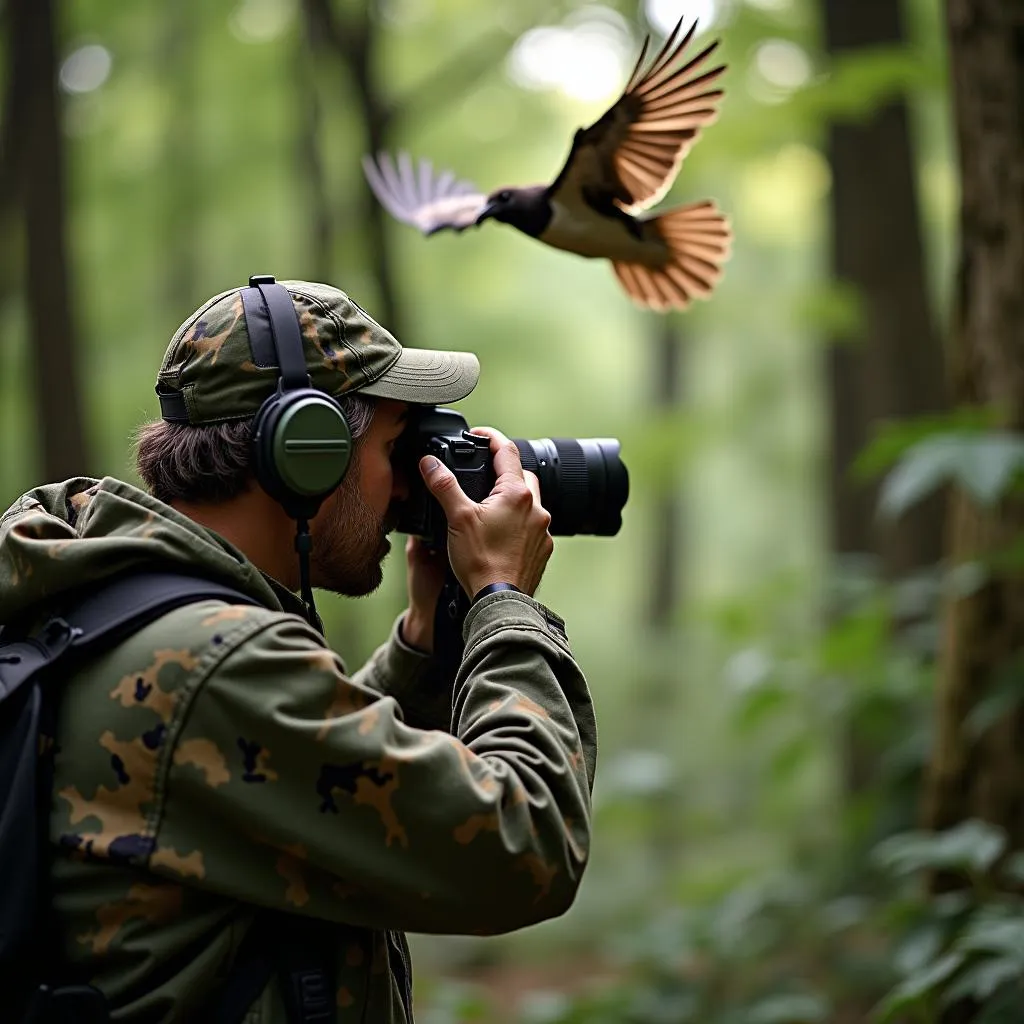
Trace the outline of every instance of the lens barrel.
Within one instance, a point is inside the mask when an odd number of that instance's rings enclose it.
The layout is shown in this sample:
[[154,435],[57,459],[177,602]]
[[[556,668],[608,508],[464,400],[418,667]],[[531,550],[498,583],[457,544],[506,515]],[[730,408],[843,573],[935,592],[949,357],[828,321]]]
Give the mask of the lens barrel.
[[609,536],[616,534],[622,525],[621,513],[629,493],[628,472],[620,457],[620,443],[612,438],[551,438],[529,440],[516,438],[514,442],[519,449],[523,467],[539,477],[542,504],[552,516],[550,531],[552,535],[570,536],[579,534]]

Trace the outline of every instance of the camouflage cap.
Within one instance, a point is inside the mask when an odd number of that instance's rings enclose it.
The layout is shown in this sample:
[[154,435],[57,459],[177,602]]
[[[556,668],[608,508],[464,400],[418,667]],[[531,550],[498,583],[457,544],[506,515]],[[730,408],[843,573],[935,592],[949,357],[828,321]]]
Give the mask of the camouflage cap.
[[[328,285],[298,281],[280,281],[290,293],[298,318],[312,386],[336,397],[353,392],[419,404],[437,405],[457,401],[473,391],[479,376],[479,360],[471,353],[405,348],[344,292]],[[156,387],[165,419],[185,421],[193,425],[212,424],[253,417],[278,384],[278,370],[274,353],[254,352],[247,329],[242,293],[240,286],[211,298],[177,329],[165,353]]]

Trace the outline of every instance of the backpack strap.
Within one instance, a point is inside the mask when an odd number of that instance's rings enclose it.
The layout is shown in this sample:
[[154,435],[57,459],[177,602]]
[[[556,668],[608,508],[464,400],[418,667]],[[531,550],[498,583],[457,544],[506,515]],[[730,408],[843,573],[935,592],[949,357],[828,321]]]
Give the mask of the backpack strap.
[[28,680],[55,664],[69,652],[80,657],[91,656],[111,647],[163,615],[179,607],[203,600],[220,599],[235,604],[260,605],[254,599],[230,587],[205,579],[168,572],[147,572],[122,576],[76,599],[62,613],[49,619],[37,633],[23,640],[0,644],[0,702],[9,696]]

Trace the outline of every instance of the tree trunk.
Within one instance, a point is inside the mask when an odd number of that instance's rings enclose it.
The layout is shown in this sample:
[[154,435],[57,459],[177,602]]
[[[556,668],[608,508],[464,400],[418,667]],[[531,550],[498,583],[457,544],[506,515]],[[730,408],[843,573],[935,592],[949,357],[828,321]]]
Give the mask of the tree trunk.
[[298,145],[298,178],[306,183],[309,222],[310,280],[331,281],[335,242],[334,220],[321,149],[321,139],[323,132],[323,107],[318,88],[316,68],[308,54],[315,49],[316,41],[310,19],[306,16],[296,53],[296,80],[299,86],[298,97],[301,109]]
[[[854,338],[833,341],[828,357],[831,422],[830,496],[831,550],[838,566],[851,556],[869,556],[883,579],[893,580],[938,562],[942,555],[943,497],[938,495],[910,510],[896,523],[880,521],[875,512],[879,489],[850,479],[850,464],[870,440],[872,427],[883,420],[939,412],[945,407],[943,353],[930,313],[907,105],[899,98],[862,123],[837,123],[830,125],[828,147],[832,173],[832,265],[835,279],[855,286],[863,315],[863,330]],[[899,3],[894,0],[824,0],[826,44],[832,57],[905,41]],[[867,790],[876,771],[879,757],[878,741],[865,734],[854,717],[841,738],[841,772],[846,798],[855,799]],[[873,833],[852,837],[855,859],[879,838]]]
[[200,285],[197,279],[197,261],[195,257],[195,225],[202,215],[203,193],[198,181],[197,155],[201,150],[197,120],[201,100],[198,87],[197,46],[198,0],[178,0],[163,7],[164,31],[160,56],[164,81],[170,82],[171,101],[164,140],[165,163],[174,170],[163,178],[160,197],[163,208],[164,240],[161,274],[168,308],[185,310],[194,307],[199,299]]
[[[376,22],[367,7],[337,16],[328,0],[303,0],[307,37],[311,46],[326,43],[340,60],[353,85],[366,136],[366,151],[372,153],[385,149],[391,109],[372,71],[378,31]],[[404,318],[395,282],[394,263],[384,210],[377,201],[366,182],[362,181],[360,194],[361,222],[365,227],[365,256],[378,286],[379,298],[372,311],[375,317],[400,340],[404,337]]]
[[26,153],[22,186],[27,254],[25,296],[44,477],[53,481],[88,472],[89,466],[78,384],[79,345],[71,305],[70,269],[67,250],[64,148],[57,84],[57,50],[54,0],[14,0],[15,29],[11,44],[29,56],[21,68],[29,77],[23,94],[28,95],[32,116],[25,119],[25,132],[15,144],[25,147]]
[[[832,395],[831,513],[833,551],[838,555],[874,553],[886,578],[894,578],[938,561],[942,551],[942,500],[923,503],[894,525],[880,526],[875,515],[877,488],[854,484],[849,478],[850,463],[870,439],[871,426],[881,420],[941,411],[945,407],[942,351],[930,313],[906,102],[901,99],[888,104],[866,123],[833,123],[829,135],[829,154],[832,170],[832,257],[835,278],[855,286],[862,302],[864,329],[858,338],[832,345],[829,370]],[[894,0],[824,0],[826,43],[831,55],[905,41],[899,3]]]
[[[1003,0],[948,0],[952,83],[962,185],[961,250],[952,357],[954,386],[958,402],[994,406],[1007,430],[1024,431],[1024,191],[1024,5]],[[1018,741],[1024,726],[1024,710],[1018,709],[974,743],[963,732],[963,718],[992,684],[994,675],[1024,649],[1024,576],[1013,569],[995,573],[981,589],[949,604],[945,623],[938,708],[938,740],[930,775],[926,814],[929,826],[942,829],[970,816],[978,816],[1006,828],[1014,847],[1024,849],[1024,746]],[[955,565],[1004,549],[1024,535],[1024,507],[1019,498],[1008,498],[996,509],[981,509],[959,492],[953,499],[951,559]]]
[[[655,631],[664,632],[670,628],[680,592],[682,546],[679,527],[680,502],[678,488],[674,486],[658,497],[654,512],[654,526],[649,547],[649,579],[647,620]],[[670,414],[678,409],[682,402],[681,368],[683,339],[673,317],[664,317],[653,327],[651,340],[654,351],[650,389],[652,408],[660,413]]]
[[[952,85],[961,178],[961,248],[951,362],[956,400],[995,408],[1007,430],[1024,431],[1024,152],[1024,3],[1001,0],[947,0]],[[942,830],[970,817],[981,818],[1006,830],[1012,848],[1024,849],[1024,708],[1019,704],[981,736],[970,736],[964,726],[966,716],[1024,649],[1024,574],[1013,568],[995,572],[979,590],[947,604],[937,697],[937,736],[925,798],[925,825]],[[995,509],[981,509],[959,492],[953,498],[950,556],[954,564],[973,561],[1017,543],[1024,534],[1024,505],[1019,498],[1007,498]],[[964,1000],[943,1013],[942,1024],[963,1024],[978,1017],[979,1005]],[[932,889],[941,891],[957,885],[959,880],[939,874],[931,879]]]

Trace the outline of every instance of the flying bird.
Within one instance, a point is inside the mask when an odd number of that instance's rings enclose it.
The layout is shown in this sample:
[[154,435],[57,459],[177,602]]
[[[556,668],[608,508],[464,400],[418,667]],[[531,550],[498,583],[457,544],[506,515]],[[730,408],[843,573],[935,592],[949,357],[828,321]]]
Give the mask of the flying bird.
[[726,68],[723,64],[704,70],[719,41],[712,42],[680,65],[697,27],[696,21],[680,38],[682,18],[644,71],[650,36],[646,38],[635,67],[621,96],[594,124],[576,131],[566,163],[551,184],[501,188],[486,194],[448,170],[435,175],[431,162],[423,158],[416,167],[407,153],[399,153],[396,161],[385,153],[362,158],[366,177],[379,202],[397,219],[418,228],[426,237],[446,229],[461,232],[492,218],[552,246],[589,258],[607,258],[625,291],[638,305],[659,310],[686,309],[694,297],[706,298],[717,283],[729,253],[732,234],[728,222],[712,200],[703,200],[645,217],[638,215],[664,198],[702,128],[716,121],[723,89],[711,87]]

